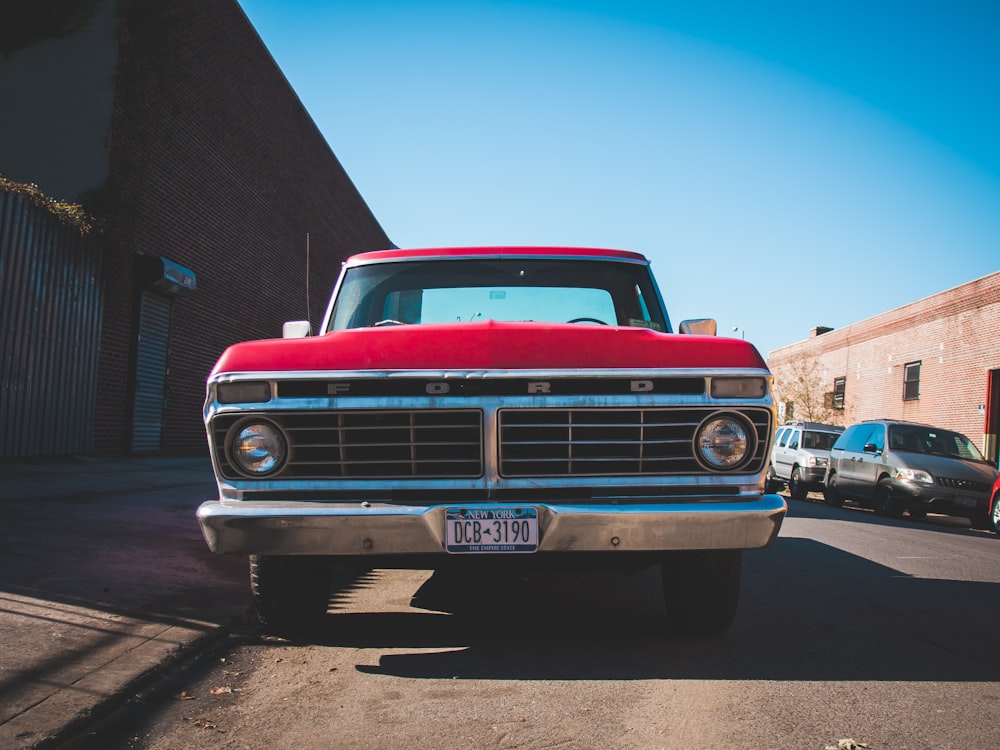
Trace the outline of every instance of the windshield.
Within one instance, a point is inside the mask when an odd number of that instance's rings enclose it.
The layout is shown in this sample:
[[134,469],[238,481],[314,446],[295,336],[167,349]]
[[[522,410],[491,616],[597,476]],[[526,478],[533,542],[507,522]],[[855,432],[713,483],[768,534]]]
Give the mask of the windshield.
[[986,461],[981,453],[969,439],[960,433],[917,425],[890,425],[889,444],[891,449],[911,452],[944,456],[977,461]]
[[632,326],[668,332],[669,326],[646,266],[634,263],[565,259],[483,259],[479,258],[378,263],[348,269],[339,288],[327,330],[338,330],[371,326],[482,321],[527,321]]
[[803,448],[813,450],[820,450],[829,451],[840,434],[828,432],[810,431],[806,430],[803,436]]

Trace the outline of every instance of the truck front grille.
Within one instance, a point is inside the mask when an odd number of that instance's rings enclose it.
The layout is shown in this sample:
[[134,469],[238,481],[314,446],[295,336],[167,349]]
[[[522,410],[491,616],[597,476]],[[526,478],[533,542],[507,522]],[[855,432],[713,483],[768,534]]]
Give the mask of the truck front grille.
[[[222,475],[235,480],[242,476],[230,459],[230,437],[248,420],[264,419],[278,425],[288,440],[289,461],[272,479],[466,479],[483,477],[488,464],[496,463],[500,476],[512,478],[577,476],[686,475],[711,473],[695,458],[694,438],[698,426],[719,408],[644,407],[588,408],[500,408],[497,413],[497,456],[487,456],[483,410],[477,409],[383,409],[278,411],[257,415],[230,413],[215,415],[211,428]],[[749,423],[753,457],[740,471],[759,472],[765,464],[771,413],[764,408],[742,408],[737,410]]]
[[[707,472],[694,456],[694,432],[705,418],[717,410],[711,409],[640,408],[601,409],[547,409],[508,409],[500,411],[500,473],[507,477],[695,474]],[[763,410],[742,413],[753,420],[754,457],[747,471],[760,470],[769,427],[768,411]]]
[[[364,410],[309,411],[268,414],[266,418],[281,427],[289,443],[289,464],[280,474],[282,479],[299,478],[468,478],[481,476],[483,472],[482,412],[477,409]],[[219,457],[224,476],[235,478],[240,475],[230,462],[228,436],[232,427],[245,420],[234,415],[225,415],[213,420],[217,446],[226,446]]]

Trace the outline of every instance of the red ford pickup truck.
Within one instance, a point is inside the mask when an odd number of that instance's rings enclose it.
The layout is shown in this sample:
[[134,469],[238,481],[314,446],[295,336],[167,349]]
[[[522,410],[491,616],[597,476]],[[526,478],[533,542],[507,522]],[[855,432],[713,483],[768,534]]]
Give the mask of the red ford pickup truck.
[[737,611],[742,550],[765,547],[775,539],[787,508],[781,496],[765,493],[765,477],[775,425],[770,373],[757,350],[746,341],[716,337],[714,320],[683,321],[674,333],[646,257],[632,252],[584,248],[504,247],[496,248],[395,249],[358,254],[344,263],[318,336],[309,335],[307,322],[285,324],[285,338],[238,343],[225,351],[209,377],[204,417],[220,497],[202,504],[197,515],[210,550],[249,556],[252,595],[264,626],[281,635],[302,634],[326,622],[333,566],[508,571],[547,565],[637,568],[660,565],[669,630],[712,635],[728,629]]

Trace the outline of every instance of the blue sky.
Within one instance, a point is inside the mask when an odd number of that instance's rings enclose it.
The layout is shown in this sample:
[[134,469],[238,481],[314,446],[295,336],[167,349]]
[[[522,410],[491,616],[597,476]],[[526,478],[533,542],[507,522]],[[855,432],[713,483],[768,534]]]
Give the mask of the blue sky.
[[840,327],[1000,270],[1000,3],[995,0],[843,0],[839,3],[603,0],[439,0],[239,0],[243,9],[388,235],[399,246],[545,244],[613,247],[643,252],[651,261],[672,318],[716,317],[722,333],[747,336],[763,353],[806,338],[814,325]]

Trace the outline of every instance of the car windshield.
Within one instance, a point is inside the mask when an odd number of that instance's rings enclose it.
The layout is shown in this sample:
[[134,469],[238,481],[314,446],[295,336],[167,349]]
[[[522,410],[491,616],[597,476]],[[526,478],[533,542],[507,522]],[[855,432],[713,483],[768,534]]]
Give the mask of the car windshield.
[[930,454],[977,461],[986,461],[981,453],[968,438],[960,433],[917,425],[891,425],[889,431],[889,444],[891,449],[916,453]]
[[635,263],[564,259],[451,259],[425,261],[387,262],[348,268],[334,303],[327,330],[338,330],[371,326],[484,321],[528,321],[633,326],[668,332],[669,326],[646,266]]
[[838,433],[811,431],[806,430],[804,434],[803,439],[803,448],[813,450],[820,450],[829,451],[840,434]]

